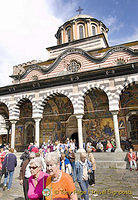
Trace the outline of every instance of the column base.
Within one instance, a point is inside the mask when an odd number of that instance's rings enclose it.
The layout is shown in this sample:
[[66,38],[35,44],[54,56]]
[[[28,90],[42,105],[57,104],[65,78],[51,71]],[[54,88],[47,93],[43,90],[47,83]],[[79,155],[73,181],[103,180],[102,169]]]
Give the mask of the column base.
[[115,153],[119,153],[124,151],[120,148],[116,148],[115,151]]
[[79,148],[76,153],[81,153],[86,152],[84,148]]

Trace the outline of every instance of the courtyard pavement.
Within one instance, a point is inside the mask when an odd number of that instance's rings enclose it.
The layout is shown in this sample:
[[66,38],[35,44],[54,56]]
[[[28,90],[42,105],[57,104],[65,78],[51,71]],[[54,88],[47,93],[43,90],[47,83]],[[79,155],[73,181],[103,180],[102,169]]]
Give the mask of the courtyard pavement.
[[[127,170],[121,169],[116,169],[112,168],[108,169],[102,168],[104,169],[97,169],[96,172],[96,183],[94,187],[89,186],[89,189],[90,199],[99,200],[133,200],[138,199],[138,172],[134,171],[134,170],[130,172],[127,168]],[[0,200],[24,200],[23,191],[22,187],[19,183],[19,177],[18,179],[20,167],[20,162],[18,158],[18,165],[16,168],[14,175],[12,187],[9,191],[5,190],[5,191],[2,190],[3,184],[0,185]],[[80,197],[80,190],[77,182],[76,184],[76,190],[78,194],[78,197]],[[3,178],[2,181],[3,183]]]

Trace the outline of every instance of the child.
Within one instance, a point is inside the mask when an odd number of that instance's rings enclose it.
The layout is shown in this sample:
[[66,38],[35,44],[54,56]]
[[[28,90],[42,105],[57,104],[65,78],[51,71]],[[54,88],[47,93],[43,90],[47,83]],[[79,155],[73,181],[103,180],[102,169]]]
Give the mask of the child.
[[129,150],[127,157],[128,155],[128,159],[130,164],[130,171],[132,171],[132,165],[134,164],[136,170],[137,170],[136,157],[135,151],[134,153],[131,147],[130,150],[130,152]]

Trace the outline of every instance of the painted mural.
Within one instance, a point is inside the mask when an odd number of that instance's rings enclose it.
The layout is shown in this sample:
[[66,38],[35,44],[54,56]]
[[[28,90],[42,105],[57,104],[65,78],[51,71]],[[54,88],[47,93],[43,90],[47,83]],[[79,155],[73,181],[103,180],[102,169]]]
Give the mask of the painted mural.
[[126,116],[129,111],[138,110],[138,85],[133,85],[125,89],[122,93],[120,97],[120,109],[119,116]]
[[[28,145],[31,141],[33,139],[34,140],[31,135],[33,134],[32,131],[32,129],[28,129],[31,131],[27,132],[26,127],[27,129],[27,124],[31,123],[30,122],[34,124],[34,120],[32,118],[32,105],[30,101],[28,100],[26,100],[20,107],[20,111],[19,120],[16,124],[15,139],[15,144],[17,148],[19,147]],[[30,137],[31,139],[29,139]],[[34,142],[33,140],[32,142]]]
[[43,119],[41,120],[40,127],[40,143],[44,142],[45,140],[46,142],[50,139],[54,141],[58,139],[59,140],[63,140],[63,142],[66,138],[66,122],[68,119],[73,113],[73,108],[72,104],[69,99],[65,96],[63,95],[59,95],[61,96],[52,97],[54,98],[49,99],[44,108],[43,115]]
[[19,118],[21,119],[22,118],[32,118],[32,105],[30,101],[29,100],[27,101],[23,104],[20,106],[20,114]]
[[91,138],[92,140],[96,140],[111,139],[113,136],[114,138],[114,128],[113,124],[112,115],[109,110],[108,99],[106,94],[102,91],[97,89],[92,89],[85,97],[85,101],[84,106],[85,114],[83,118],[83,124],[85,128],[86,132],[86,136],[87,138]]
[[131,112],[136,111],[138,111],[138,85],[132,85],[130,86],[124,90],[120,96],[120,101],[119,108],[120,106],[119,115],[119,128],[120,134],[122,138],[126,138],[128,137],[127,128],[127,124],[128,122],[126,120],[126,116],[131,114]]

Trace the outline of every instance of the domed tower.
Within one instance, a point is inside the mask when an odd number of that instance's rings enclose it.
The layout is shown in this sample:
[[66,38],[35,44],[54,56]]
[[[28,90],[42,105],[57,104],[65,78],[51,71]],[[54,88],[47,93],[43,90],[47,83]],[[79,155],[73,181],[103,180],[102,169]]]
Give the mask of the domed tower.
[[95,50],[103,49],[104,48],[109,47],[108,43],[107,34],[109,29],[100,21],[88,15],[84,15],[80,14],[65,22],[62,26],[59,27],[57,32],[55,36],[56,36],[57,40],[57,45],[52,47],[47,48],[50,54],[50,58],[55,58],[61,53],[68,48],[80,48],[88,52]]
[[108,28],[100,21],[90,16],[86,15],[78,15],[70,19],[61,26],[59,28],[56,34],[57,42],[58,45],[71,42],[72,41],[81,39],[86,38],[97,35],[101,34],[105,34],[104,35],[107,41],[107,38]]

